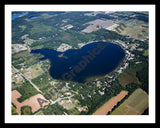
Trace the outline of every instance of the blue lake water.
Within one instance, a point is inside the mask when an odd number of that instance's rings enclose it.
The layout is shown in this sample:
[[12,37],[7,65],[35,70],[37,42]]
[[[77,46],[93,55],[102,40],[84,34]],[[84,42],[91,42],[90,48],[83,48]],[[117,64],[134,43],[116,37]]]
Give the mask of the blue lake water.
[[54,79],[58,79],[68,81],[70,81],[85,82],[87,78],[104,75],[114,70],[120,63],[125,56],[125,52],[124,51],[119,45],[111,43],[105,42],[94,42],[84,46],[80,49],[70,49],[64,52],[59,52],[55,50],[45,49],[36,49],[31,51],[31,53],[37,54],[39,53],[45,57],[39,58],[39,60],[42,60],[49,59],[51,63],[49,71],[49,73]]
[[33,16],[29,16],[28,19],[32,19],[33,17],[37,17],[41,15],[35,15]]
[[[19,14],[12,14],[12,20],[16,18],[22,17],[23,16],[27,14],[28,13],[23,13]],[[28,19],[32,19],[33,17],[37,17],[41,15],[32,15],[34,16],[29,16]]]
[[12,20],[19,17],[26,15],[28,13],[24,13],[20,14],[12,14]]

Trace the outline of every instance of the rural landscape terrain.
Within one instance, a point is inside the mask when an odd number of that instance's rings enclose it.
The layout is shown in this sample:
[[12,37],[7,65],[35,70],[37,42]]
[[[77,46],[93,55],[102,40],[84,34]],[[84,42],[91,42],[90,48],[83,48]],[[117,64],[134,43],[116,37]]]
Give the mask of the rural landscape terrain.
[[[11,82],[12,90],[12,103],[11,107],[12,115],[93,115],[147,115],[149,110],[148,81],[148,67],[149,45],[148,20],[149,16],[148,12],[116,11],[87,11],[77,12],[71,11],[49,12],[45,11],[35,12],[27,12],[12,12],[12,43],[11,47],[12,53],[12,84]],[[63,53],[68,50],[78,50],[91,43],[100,41],[101,42],[111,42],[121,47],[125,53],[125,57],[114,70],[104,75],[95,75],[86,78],[84,82],[79,82],[70,80],[66,81],[61,79],[56,79],[52,77],[49,71],[51,67],[51,61],[40,54],[32,54],[32,51],[38,49],[44,49],[55,50],[59,53],[57,58],[68,59]],[[72,77],[74,75],[73,70],[71,70]]]

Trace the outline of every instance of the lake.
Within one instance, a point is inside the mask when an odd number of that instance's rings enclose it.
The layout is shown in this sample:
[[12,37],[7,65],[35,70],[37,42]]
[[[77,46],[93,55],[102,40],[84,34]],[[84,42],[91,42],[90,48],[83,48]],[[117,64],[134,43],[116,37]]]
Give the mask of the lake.
[[[19,14],[12,14],[12,20],[23,16],[27,14],[28,13],[23,13]],[[34,16],[29,16],[28,19],[32,19],[32,18],[40,16],[41,15],[32,15]]]
[[22,13],[20,14],[12,14],[12,20],[16,18],[21,17],[27,14],[28,13]]
[[40,16],[41,15],[35,15],[33,16],[29,16],[28,19],[32,19],[32,18]]
[[87,79],[92,77],[105,75],[111,72],[118,66],[125,56],[125,53],[123,49],[118,45],[113,43],[103,42],[94,42],[89,44],[88,44],[79,49],[70,49],[64,52],[60,52],[55,50],[47,49],[36,49],[31,51],[31,53],[44,55],[43,56],[43,57],[38,59],[41,60],[49,59],[51,63],[49,71],[49,74],[55,79],[57,79],[67,81],[86,82]]

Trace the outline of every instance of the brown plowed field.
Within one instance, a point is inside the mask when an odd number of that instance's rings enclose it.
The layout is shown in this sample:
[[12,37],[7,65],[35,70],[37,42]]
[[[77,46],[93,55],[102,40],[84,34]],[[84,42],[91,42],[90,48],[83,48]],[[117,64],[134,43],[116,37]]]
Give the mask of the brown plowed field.
[[42,99],[43,100],[48,101],[43,103],[43,108],[44,106],[49,104],[49,101],[45,99],[43,95],[39,94],[36,95],[31,97],[23,102],[21,103],[17,101],[18,100],[16,99],[21,97],[21,95],[17,90],[13,90],[12,93],[12,102],[16,107],[17,110],[20,115],[21,113],[21,107],[26,106],[30,106],[32,109],[32,113],[33,113],[40,109],[41,107],[37,99],[38,98]]
[[107,115],[109,111],[111,111],[114,107],[115,106],[116,106],[118,102],[120,102],[127,94],[128,96],[128,92],[126,91],[121,91],[120,94],[119,94],[116,96],[112,98],[108,101],[94,113],[92,114],[95,115]]

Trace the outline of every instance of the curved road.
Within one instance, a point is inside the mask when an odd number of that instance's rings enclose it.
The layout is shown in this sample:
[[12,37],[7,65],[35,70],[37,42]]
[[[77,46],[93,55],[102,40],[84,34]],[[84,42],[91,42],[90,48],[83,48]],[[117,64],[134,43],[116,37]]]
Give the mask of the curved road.
[[67,97],[61,98],[56,99],[58,100],[53,101],[50,99],[51,104],[49,105],[52,105],[59,101],[63,99],[70,98],[74,95],[72,95]]

